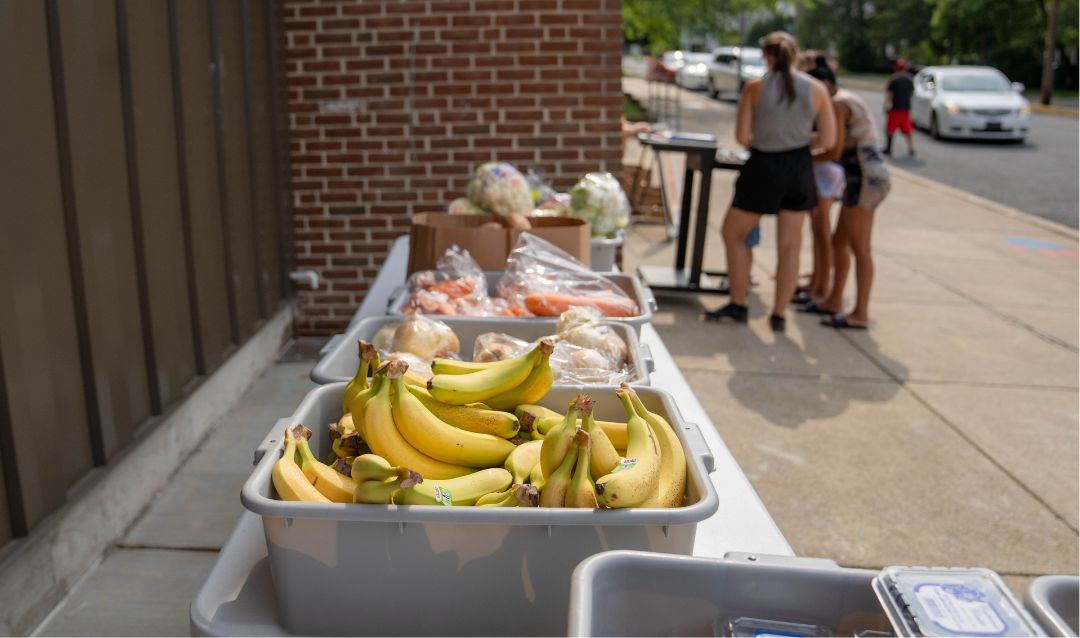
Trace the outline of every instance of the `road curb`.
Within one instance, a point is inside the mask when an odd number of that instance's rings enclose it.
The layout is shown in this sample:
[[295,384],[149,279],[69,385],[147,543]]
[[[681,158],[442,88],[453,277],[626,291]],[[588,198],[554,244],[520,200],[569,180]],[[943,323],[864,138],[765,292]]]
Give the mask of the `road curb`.
[[[1076,117],[1080,116],[1080,108],[1055,105],[1045,105],[1034,102],[1030,102],[1031,112],[1068,117]],[[840,84],[845,87],[871,91],[880,91],[884,90],[885,85],[869,81],[846,78],[840,78]]]
[[1074,241],[1080,240],[1080,232],[1063,224],[1037,216],[1031,213],[1007,206],[980,196],[907,171],[903,169],[890,165],[890,171],[892,175],[921,186],[981,207],[997,214],[1024,222]]

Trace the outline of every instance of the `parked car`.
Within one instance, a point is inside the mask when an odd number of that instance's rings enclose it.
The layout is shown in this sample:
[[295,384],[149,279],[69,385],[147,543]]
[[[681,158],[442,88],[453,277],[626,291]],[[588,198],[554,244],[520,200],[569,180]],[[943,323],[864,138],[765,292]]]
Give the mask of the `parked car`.
[[743,87],[747,81],[764,75],[767,69],[761,49],[752,47],[719,47],[713,51],[707,84],[707,89],[713,97],[719,97],[721,93],[741,93]]
[[712,54],[706,53],[684,53],[682,57],[683,62],[676,72],[676,83],[685,88],[695,90],[703,90],[708,88],[709,64],[713,58]]
[[914,77],[915,90],[912,98],[911,117],[915,126],[929,130],[934,137],[997,139],[1023,141],[1030,127],[1030,103],[1021,95],[1025,87],[1019,83],[1011,83],[1005,75],[993,67],[977,66],[935,66],[925,68]]

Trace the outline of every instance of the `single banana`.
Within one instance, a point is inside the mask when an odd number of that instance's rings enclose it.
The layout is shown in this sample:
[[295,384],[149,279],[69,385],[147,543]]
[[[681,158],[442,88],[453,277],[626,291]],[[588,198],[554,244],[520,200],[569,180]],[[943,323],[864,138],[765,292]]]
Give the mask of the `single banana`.
[[491,468],[477,471],[469,475],[447,480],[430,480],[410,488],[401,490],[394,495],[394,502],[398,504],[411,505],[439,505],[448,506],[473,505],[482,497],[488,494],[505,490],[512,482],[512,477],[509,472],[502,468]]
[[411,478],[417,483],[422,480],[419,474],[407,468],[394,466],[380,456],[373,454],[365,454],[355,458],[351,465],[351,477],[356,481],[365,481],[372,480],[383,481],[393,478]]
[[[402,436],[394,422],[391,401],[391,380],[387,379],[380,383],[378,393],[369,400],[365,406],[362,426],[365,439],[374,453],[384,458],[393,465],[407,467],[430,479],[447,479],[466,475],[474,472],[475,468],[467,467],[436,460],[417,450]],[[405,362],[392,361],[380,368],[380,376],[400,377],[404,371]]]
[[537,347],[539,352],[533,370],[520,385],[507,392],[486,399],[487,405],[496,410],[511,410],[522,404],[530,404],[543,398],[550,389],[554,381],[554,373],[550,364],[550,356],[554,348],[553,343],[550,339],[542,339]]
[[612,508],[626,508],[639,506],[656,492],[659,481],[661,459],[659,447],[648,423],[636,413],[628,393],[621,388],[616,393],[623,405],[627,415],[628,455],[611,473],[601,477],[596,482],[596,491],[600,505]]
[[417,474],[415,477],[399,477],[385,481],[371,480],[361,483],[356,490],[354,497],[356,503],[379,504],[392,504],[395,492],[412,487],[423,480]]
[[346,436],[354,433],[358,434],[351,412],[346,411],[341,418],[335,425],[338,438]]
[[298,447],[302,461],[302,472],[310,479],[317,490],[332,502],[343,503],[352,503],[358,483],[350,478],[345,476],[331,467],[322,463],[314,457],[305,435],[299,438]]
[[561,463],[571,446],[572,438],[575,432],[577,419],[580,409],[579,404],[587,398],[583,395],[578,395],[573,402],[569,405],[567,413],[560,424],[548,432],[545,436],[541,451],[541,464],[544,477],[550,480],[551,475]]
[[660,416],[647,410],[636,392],[626,385],[635,412],[647,422],[659,444],[661,459],[660,475],[657,491],[644,502],[640,507],[652,507],[673,508],[681,506],[685,494],[687,475],[685,453],[681,442],[671,425]]
[[591,398],[583,405],[582,416],[582,429],[589,435],[591,452],[589,457],[591,465],[590,470],[592,476],[603,476],[611,472],[617,465],[620,459],[619,455],[602,428],[598,426],[593,414],[595,403]]
[[563,415],[551,409],[535,404],[524,404],[515,407],[515,414],[522,423],[522,426],[525,427],[525,420],[528,419],[531,421],[539,418],[550,417],[562,420]]
[[[381,374],[377,372],[373,378],[368,389],[361,395],[351,403],[348,412],[352,416],[353,427],[359,436],[366,441],[367,439],[364,428],[364,420],[368,401],[380,391],[382,386],[387,380],[385,372],[387,363],[379,368],[382,372]],[[338,425],[339,431],[341,426],[340,420]]]
[[419,399],[406,389],[401,376],[391,379],[392,386],[391,403],[395,425],[407,441],[420,451],[434,458],[445,462],[476,467],[501,466],[516,446],[505,439],[487,434],[481,434],[456,428],[441,420],[425,407]]
[[301,501],[327,503],[331,502],[317,490],[304,474],[300,467],[295,461],[297,450],[297,443],[288,430],[284,433],[286,443],[282,457],[275,464],[272,471],[272,481],[280,499],[287,501]]
[[477,506],[491,506],[495,505],[502,506],[514,506],[512,505],[507,505],[503,502],[510,501],[516,504],[516,499],[514,495],[517,485],[512,485],[507,489],[502,491],[486,494],[478,499],[475,504]]
[[529,484],[542,491],[546,481],[541,468],[541,463],[537,462],[530,472],[529,477]]
[[[598,420],[596,422],[605,433],[613,445],[618,449],[625,449],[627,445],[626,425],[622,423]],[[559,425],[564,416],[558,415],[554,417],[547,416],[536,419],[531,423],[533,429],[545,435],[553,428]],[[582,425],[580,419],[577,424]]]
[[336,457],[342,459],[357,455],[360,444],[360,436],[355,432],[339,438],[333,441],[331,448]]
[[474,402],[485,402],[490,398],[504,393],[522,384],[531,373],[537,361],[538,348],[518,357],[494,363],[482,370],[466,374],[453,375],[437,374],[428,381],[427,387],[433,397],[445,403],[456,405],[463,405]]
[[514,437],[519,432],[519,423],[517,417],[509,413],[478,407],[484,404],[472,404],[463,406],[449,405],[435,399],[426,388],[407,386],[410,392],[434,415],[445,422],[460,429],[483,434],[488,434],[506,439]]
[[531,469],[539,462],[542,445],[542,441],[528,441],[516,447],[507,458],[503,467],[512,473],[515,484],[522,484],[526,482],[529,476]]
[[533,430],[533,431],[527,434],[531,437],[531,440],[536,441],[542,441],[546,438],[545,435],[537,430]]
[[377,349],[371,344],[362,340],[358,340],[358,349],[359,366],[356,375],[350,380],[345,389],[342,398],[342,404],[343,412],[348,413],[353,400],[365,390],[369,388],[368,375],[370,371],[379,367],[379,357]]
[[[564,507],[579,449],[575,447],[571,447],[564,457],[561,463],[547,479],[540,493],[539,507]],[[575,426],[575,433],[578,431]]]
[[565,506],[573,508],[588,508],[595,509],[599,507],[596,496],[594,483],[591,478],[591,456],[590,452],[592,445],[591,437],[588,432],[578,429],[574,437],[574,445],[577,457],[575,470],[568,489],[565,500]]
[[451,375],[468,374],[483,370],[499,362],[498,361],[484,362],[465,361],[452,359],[441,358],[437,358],[432,361],[431,367],[433,374],[447,374]]

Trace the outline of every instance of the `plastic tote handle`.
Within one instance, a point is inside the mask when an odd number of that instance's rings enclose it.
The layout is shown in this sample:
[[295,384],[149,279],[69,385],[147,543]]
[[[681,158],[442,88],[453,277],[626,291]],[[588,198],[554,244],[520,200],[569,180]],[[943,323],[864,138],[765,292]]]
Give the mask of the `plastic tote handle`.
[[650,311],[654,313],[658,311],[658,303],[654,294],[651,288],[643,283],[641,284],[642,290],[642,296]]
[[394,314],[398,309],[399,301],[407,292],[406,286],[398,286],[392,290],[388,297],[387,308],[388,314]]
[[254,450],[254,456],[253,465],[258,465],[265,455],[279,447],[285,429],[293,426],[295,419],[289,416],[288,418],[279,419],[271,430],[264,439]]
[[655,372],[655,362],[649,345],[644,343],[639,343],[639,347],[640,357],[644,365],[646,374],[650,374]]
[[703,436],[697,424],[688,422],[683,423],[683,433],[686,438],[688,447],[691,453],[699,457],[702,461],[707,473],[712,473],[715,469],[715,458]]
[[338,345],[347,337],[343,332],[332,336],[320,350],[319,353],[320,359],[338,347]]
[[833,559],[781,555],[738,552],[732,551],[724,554],[723,560],[744,563],[750,563],[809,568],[832,568],[839,569],[839,565]]

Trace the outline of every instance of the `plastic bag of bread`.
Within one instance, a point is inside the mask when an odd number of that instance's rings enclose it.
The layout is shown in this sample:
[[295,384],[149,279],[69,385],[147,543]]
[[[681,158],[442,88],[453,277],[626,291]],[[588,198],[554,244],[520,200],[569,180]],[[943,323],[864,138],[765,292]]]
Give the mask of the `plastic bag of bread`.
[[459,339],[452,329],[443,322],[421,315],[412,315],[397,323],[388,324],[378,331],[373,339],[374,346],[385,353],[409,353],[428,363],[436,358],[457,358],[460,347]]
[[533,345],[528,342],[503,333],[489,332],[478,336],[474,344],[473,361],[482,362],[489,362],[500,361],[513,358],[527,351]]

